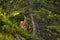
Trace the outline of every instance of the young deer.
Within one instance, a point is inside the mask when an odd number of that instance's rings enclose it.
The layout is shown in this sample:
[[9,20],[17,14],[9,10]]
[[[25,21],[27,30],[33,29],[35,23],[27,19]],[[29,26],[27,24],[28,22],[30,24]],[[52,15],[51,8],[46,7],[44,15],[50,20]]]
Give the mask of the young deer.
[[24,21],[20,21],[20,23],[19,23],[21,28],[25,30],[29,29],[28,28],[28,27],[27,23],[28,19],[25,15],[24,17]]

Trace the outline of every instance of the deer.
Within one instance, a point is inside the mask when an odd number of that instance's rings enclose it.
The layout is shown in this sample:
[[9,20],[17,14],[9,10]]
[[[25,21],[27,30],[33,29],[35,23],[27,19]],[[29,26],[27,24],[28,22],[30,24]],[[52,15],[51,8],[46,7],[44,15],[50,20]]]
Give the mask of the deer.
[[27,30],[28,30],[28,26],[27,21],[28,21],[28,17],[24,16],[24,20],[19,22],[19,25],[22,29]]

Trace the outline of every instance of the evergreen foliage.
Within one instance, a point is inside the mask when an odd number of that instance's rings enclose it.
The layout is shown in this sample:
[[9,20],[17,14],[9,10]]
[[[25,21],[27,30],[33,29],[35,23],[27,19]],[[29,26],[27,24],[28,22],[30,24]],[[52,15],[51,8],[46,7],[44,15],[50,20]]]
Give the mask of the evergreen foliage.
[[[27,40],[60,40],[60,0],[0,0],[0,40],[19,40],[17,39],[23,37]],[[39,38],[41,37],[38,37],[38,35],[33,35],[35,34],[28,32],[30,31],[25,31],[25,30],[20,28],[19,24],[19,20],[20,21],[24,20],[24,16],[23,18],[24,15],[28,16],[30,18],[30,15],[34,16],[39,20],[44,22],[45,24],[43,26],[47,25],[46,26],[46,27],[47,35],[44,37]],[[32,9],[32,13],[29,12],[30,7]],[[30,25],[32,20],[30,19],[28,25]],[[31,1],[31,4],[28,3]],[[45,32],[44,32],[41,34],[46,33],[46,32]],[[32,29],[33,28],[29,29],[32,30]],[[19,34],[19,38],[18,36]],[[38,24],[39,24],[39,23],[38,22]],[[41,26],[41,25],[40,24],[40,26]],[[43,30],[43,29],[42,28],[42,30]],[[41,30],[40,29],[40,31],[41,31]]]

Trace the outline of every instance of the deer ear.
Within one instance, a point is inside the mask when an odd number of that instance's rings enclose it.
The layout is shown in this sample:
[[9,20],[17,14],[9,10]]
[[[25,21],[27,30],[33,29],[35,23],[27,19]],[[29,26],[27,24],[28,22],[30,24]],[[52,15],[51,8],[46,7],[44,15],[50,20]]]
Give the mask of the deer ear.
[[25,18],[26,18],[25,14],[24,17]]

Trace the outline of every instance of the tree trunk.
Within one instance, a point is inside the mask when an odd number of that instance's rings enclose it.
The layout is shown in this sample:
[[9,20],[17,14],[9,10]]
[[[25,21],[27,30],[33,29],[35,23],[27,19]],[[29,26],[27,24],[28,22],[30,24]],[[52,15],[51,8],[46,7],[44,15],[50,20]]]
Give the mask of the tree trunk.
[[32,26],[33,30],[33,34],[36,34],[36,29],[34,19],[34,18],[31,14],[31,19],[33,27]]
[[[34,17],[31,15],[30,15],[33,27],[32,26],[33,30],[33,34],[36,34],[36,29],[34,21]],[[28,4],[31,5],[32,5],[32,0],[28,0]],[[30,6],[29,11],[29,13],[32,14],[32,8]]]

